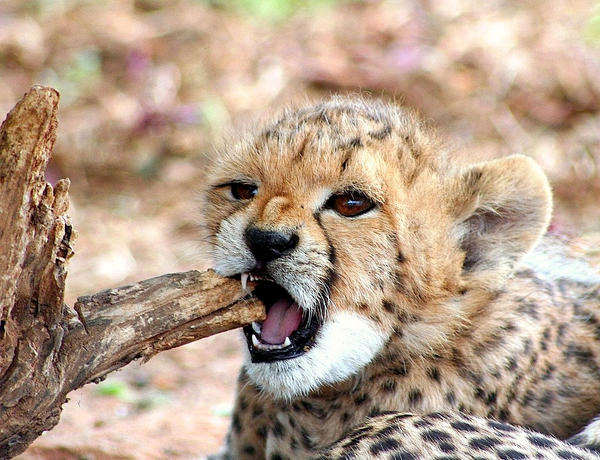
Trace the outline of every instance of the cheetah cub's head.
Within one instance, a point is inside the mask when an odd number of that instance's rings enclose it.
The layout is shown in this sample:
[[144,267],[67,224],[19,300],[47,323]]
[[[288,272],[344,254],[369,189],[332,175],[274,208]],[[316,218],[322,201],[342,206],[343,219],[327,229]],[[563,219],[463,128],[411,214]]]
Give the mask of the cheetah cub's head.
[[319,105],[289,112],[260,131],[224,148],[211,167],[205,198],[205,217],[215,270],[223,275],[259,281],[254,293],[267,305],[267,320],[245,328],[248,352],[247,373],[253,382],[273,396],[290,399],[350,378],[392,346],[411,357],[433,353],[448,342],[457,330],[468,325],[470,312],[467,292],[496,289],[545,230],[550,212],[550,192],[545,176],[532,160],[520,155],[461,168],[435,141],[435,137],[411,112],[393,105],[355,98],[334,98]]

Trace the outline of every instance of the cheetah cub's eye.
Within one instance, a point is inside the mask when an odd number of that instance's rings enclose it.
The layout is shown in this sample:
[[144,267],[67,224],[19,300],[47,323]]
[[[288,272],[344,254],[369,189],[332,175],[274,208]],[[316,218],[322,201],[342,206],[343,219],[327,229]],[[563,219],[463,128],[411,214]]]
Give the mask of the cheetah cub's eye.
[[229,184],[232,197],[237,200],[248,200],[253,198],[257,193],[258,188],[254,185],[243,183],[237,182]]
[[349,191],[332,195],[328,200],[325,207],[334,210],[341,215],[345,217],[354,217],[365,213],[375,207],[375,203],[369,199],[366,195],[358,191]]

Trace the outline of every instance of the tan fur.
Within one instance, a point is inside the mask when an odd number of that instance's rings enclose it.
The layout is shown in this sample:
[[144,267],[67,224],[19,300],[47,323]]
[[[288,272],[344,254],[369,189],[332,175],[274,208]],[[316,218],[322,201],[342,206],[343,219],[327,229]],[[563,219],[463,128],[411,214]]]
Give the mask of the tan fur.
[[[326,305],[305,308],[328,319],[338,311],[354,312],[376,326],[387,342],[367,366],[357,368],[350,378],[286,401],[260,390],[243,369],[229,447],[234,458],[305,458],[335,441],[372,415],[382,411],[417,411],[457,410],[507,421],[561,437],[570,436],[600,410],[600,344],[597,319],[600,285],[547,279],[521,265],[521,259],[533,248],[547,228],[551,210],[551,193],[543,171],[530,159],[520,155],[461,167],[411,111],[392,105],[358,98],[334,98],[322,104],[286,113],[266,128],[222,149],[211,169],[204,207],[208,240],[213,244],[216,265],[226,275],[236,274],[235,267],[243,262],[245,243],[239,229],[251,224],[262,229],[298,233],[300,241],[294,255],[277,262],[280,272],[290,272],[303,283],[329,284]],[[350,188],[360,189],[378,204],[376,209],[357,218],[345,218],[321,207],[332,193]],[[234,180],[250,181],[258,186],[257,196],[247,202],[233,201],[223,185]],[[307,261],[301,270],[297,260]]]

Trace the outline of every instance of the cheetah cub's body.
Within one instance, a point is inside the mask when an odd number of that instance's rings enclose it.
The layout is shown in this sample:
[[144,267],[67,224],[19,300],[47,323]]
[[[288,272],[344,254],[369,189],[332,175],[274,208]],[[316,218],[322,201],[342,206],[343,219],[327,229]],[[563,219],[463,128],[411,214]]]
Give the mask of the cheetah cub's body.
[[449,460],[473,459],[482,460],[518,460],[531,459],[554,460],[592,460],[600,458],[593,452],[566,443],[555,438],[502,422],[457,412],[447,413],[439,412],[422,415],[406,413],[388,412],[369,418],[366,423],[349,433],[346,437],[319,454],[314,460],[349,460],[353,459],[390,460],[420,460],[424,459]]
[[242,370],[228,448],[234,458],[306,458],[333,443],[374,415],[386,411],[426,412],[452,410],[505,421],[564,438],[573,434],[600,411],[600,324],[600,276],[567,276],[554,272],[543,251],[531,251],[546,230],[551,210],[551,195],[545,175],[533,161],[521,155],[461,167],[410,112],[392,105],[359,99],[334,98],[322,104],[287,113],[262,131],[228,147],[214,160],[205,197],[206,222],[216,270],[223,275],[259,280],[255,293],[269,308],[266,321],[246,328],[248,359]]

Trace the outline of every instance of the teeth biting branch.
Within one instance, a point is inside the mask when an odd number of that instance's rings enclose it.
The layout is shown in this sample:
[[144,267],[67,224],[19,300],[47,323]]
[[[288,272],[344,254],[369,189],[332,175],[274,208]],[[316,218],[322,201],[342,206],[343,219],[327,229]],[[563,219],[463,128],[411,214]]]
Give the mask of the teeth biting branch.
[[263,342],[258,338],[256,334],[252,334],[252,344],[256,349],[269,351],[270,350],[279,350],[291,346],[291,340],[287,336],[282,344],[268,344]]

